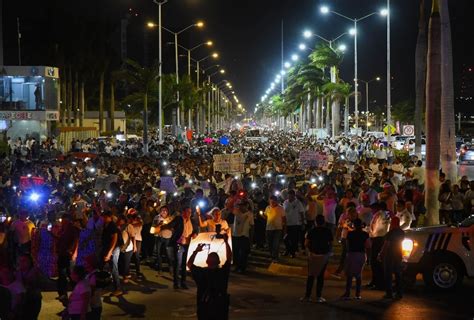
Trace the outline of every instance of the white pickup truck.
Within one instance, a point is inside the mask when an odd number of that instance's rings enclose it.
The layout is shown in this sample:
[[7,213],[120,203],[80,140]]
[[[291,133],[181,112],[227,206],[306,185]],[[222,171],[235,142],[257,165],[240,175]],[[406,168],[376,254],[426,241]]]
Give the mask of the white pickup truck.
[[404,241],[402,243],[402,249],[404,260],[407,264],[407,268],[404,273],[404,278],[410,282],[414,281],[417,274],[422,273],[425,284],[433,288],[441,290],[448,290],[456,288],[461,284],[464,277],[474,277],[474,216],[473,214],[457,226],[449,226],[445,225],[412,229],[407,231]]

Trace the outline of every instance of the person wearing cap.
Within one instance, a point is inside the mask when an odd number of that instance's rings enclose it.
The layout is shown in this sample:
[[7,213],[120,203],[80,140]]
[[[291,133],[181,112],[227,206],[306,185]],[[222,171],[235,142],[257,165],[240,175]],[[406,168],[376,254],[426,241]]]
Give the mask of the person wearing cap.
[[[405,236],[405,232],[400,227],[400,219],[396,216],[391,219],[390,227],[390,231],[386,234],[383,246],[378,256],[379,261],[383,262],[385,281],[385,287],[386,293],[384,297],[386,299],[391,299],[393,298],[402,299],[402,280],[401,276],[402,268],[402,242]],[[394,294],[392,284],[394,275],[395,281],[395,297]]]

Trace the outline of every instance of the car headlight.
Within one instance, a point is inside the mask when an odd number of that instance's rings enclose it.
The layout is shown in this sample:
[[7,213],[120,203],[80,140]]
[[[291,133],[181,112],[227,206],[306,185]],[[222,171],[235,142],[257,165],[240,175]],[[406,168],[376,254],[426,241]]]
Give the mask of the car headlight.
[[406,261],[410,256],[412,252],[415,245],[414,241],[410,239],[404,239],[402,242],[402,259]]

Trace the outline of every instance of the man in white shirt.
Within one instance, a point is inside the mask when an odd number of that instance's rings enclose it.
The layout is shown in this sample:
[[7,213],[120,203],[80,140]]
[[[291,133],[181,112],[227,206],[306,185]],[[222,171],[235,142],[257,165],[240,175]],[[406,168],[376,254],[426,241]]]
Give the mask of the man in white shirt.
[[357,163],[359,154],[358,155],[358,151],[355,149],[355,145],[351,145],[350,149],[348,149],[346,153],[346,157],[350,164],[353,165],[356,163]]
[[292,189],[288,191],[288,199],[284,201],[283,207],[284,207],[287,225],[287,237],[285,242],[286,248],[285,255],[289,255],[294,258],[296,253],[298,250],[298,242],[301,233],[304,220],[304,208],[302,204],[296,197],[296,192]]
[[387,160],[387,153],[383,145],[380,145],[379,149],[377,149],[375,153],[377,161],[381,164],[385,161]]
[[278,261],[279,253],[279,247],[283,232],[286,226],[286,220],[285,211],[282,206],[279,205],[278,200],[276,196],[272,195],[269,200],[270,204],[266,209],[264,213],[264,217],[266,218],[267,222],[266,230],[268,243],[270,252],[273,262]]
[[420,186],[424,185],[425,174],[425,170],[422,166],[422,161],[420,160],[418,160],[415,166],[411,171],[413,179],[418,181],[418,185]]
[[254,224],[254,218],[253,214],[250,210],[249,202],[245,201],[240,202],[237,210],[234,210],[234,216],[235,216],[232,233],[233,249],[234,264],[236,265],[236,271],[240,273],[244,273],[246,271],[248,256],[250,252],[250,236],[251,228]]
[[410,212],[406,209],[405,203],[402,199],[397,201],[396,210],[396,217],[398,217],[400,221],[400,228],[405,231],[409,229],[412,222],[412,216]]

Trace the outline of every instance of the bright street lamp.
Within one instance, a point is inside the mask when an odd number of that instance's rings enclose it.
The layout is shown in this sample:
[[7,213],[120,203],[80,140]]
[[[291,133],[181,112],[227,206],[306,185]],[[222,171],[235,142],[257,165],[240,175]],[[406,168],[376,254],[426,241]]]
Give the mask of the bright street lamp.
[[291,58],[293,61],[297,61],[299,58],[299,56],[295,54],[294,53],[291,57]]
[[[358,64],[357,51],[357,23],[373,15],[377,14],[377,12],[373,12],[364,16],[360,18],[351,18],[340,13],[330,10],[330,8],[326,6],[323,6],[319,8],[321,13],[326,14],[332,13],[352,22],[354,24],[353,28],[349,30],[349,34],[354,35],[354,93],[357,97],[358,79],[358,67],[357,62]],[[358,99],[355,99],[355,128],[358,129]],[[382,11],[379,13],[383,15]],[[388,11],[384,13],[388,13]]]
[[302,44],[299,44],[299,49],[303,51],[304,50],[306,49],[306,45],[304,43],[300,43]]
[[338,50],[343,52],[344,51],[348,48],[347,47],[345,44],[342,44],[338,46]]
[[[203,28],[204,24],[203,22],[197,22],[187,27],[182,29],[179,31],[175,32],[164,27],[162,27],[162,29],[174,35],[175,53],[175,66],[176,80],[176,84],[179,85],[179,68],[178,47],[179,45],[178,40],[178,36],[182,33],[193,27]],[[176,123],[179,128],[180,124],[180,95],[178,90],[177,93],[176,99],[177,97]]]
[[380,10],[380,15],[383,16],[387,16],[388,14],[389,13],[387,8],[384,8]]
[[289,62],[285,62],[284,65],[284,67],[288,69],[289,68],[291,67],[291,63]]
[[309,38],[312,36],[312,32],[309,30],[305,30],[303,33],[303,37],[308,39]]
[[320,8],[320,12],[324,14],[330,13],[329,12],[329,7],[325,6],[323,6]]

